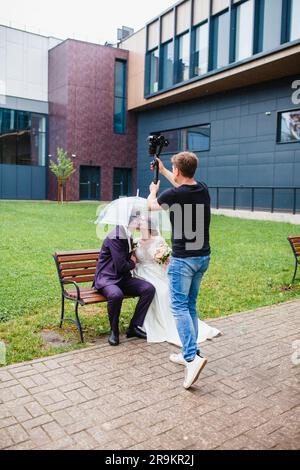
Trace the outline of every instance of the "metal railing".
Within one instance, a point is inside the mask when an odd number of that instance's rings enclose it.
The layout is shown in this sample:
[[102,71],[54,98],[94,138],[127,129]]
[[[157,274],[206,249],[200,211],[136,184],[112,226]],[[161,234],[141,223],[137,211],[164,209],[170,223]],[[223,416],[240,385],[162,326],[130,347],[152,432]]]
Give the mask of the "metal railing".
[[[209,188],[212,198],[212,206],[217,209],[225,209],[240,210],[247,209],[253,211],[267,211],[272,213],[277,212],[284,212],[296,214],[300,211],[300,188],[290,187],[278,187],[258,186],[254,187],[246,186],[210,186]],[[269,201],[269,203],[263,202],[261,201]],[[248,197],[244,196],[248,194]]]

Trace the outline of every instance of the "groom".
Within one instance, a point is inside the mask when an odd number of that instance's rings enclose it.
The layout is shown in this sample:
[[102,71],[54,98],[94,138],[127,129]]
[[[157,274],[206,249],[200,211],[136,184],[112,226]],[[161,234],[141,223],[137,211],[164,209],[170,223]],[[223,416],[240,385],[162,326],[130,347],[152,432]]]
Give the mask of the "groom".
[[147,339],[145,332],[141,329],[143,325],[147,312],[151,304],[155,294],[155,289],[153,285],[145,281],[132,277],[131,272],[135,267],[137,260],[133,253],[132,255],[133,247],[132,233],[140,228],[140,218],[136,215],[132,215],[130,219],[128,227],[118,226],[110,233],[104,241],[97,265],[93,287],[108,299],[108,313],[111,329],[108,341],[111,346],[119,346],[119,319],[123,300],[127,296],[140,297],[139,301],[127,332],[127,338],[135,337]]
[[207,186],[195,180],[195,175],[198,165],[198,158],[194,153],[184,152],[172,157],[172,172],[166,169],[160,160],[159,167],[160,173],[168,179],[174,187],[164,192],[157,198],[160,185],[152,183],[150,187],[150,194],[148,200],[148,210],[159,210],[163,209],[170,210],[170,217],[172,228],[172,255],[168,270],[171,298],[171,307],[183,348],[182,354],[169,356],[171,361],[186,366],[185,373],[184,388],[188,389],[195,383],[207,362],[206,358],[201,357],[197,344],[198,331],[197,298],[202,278],[209,266],[210,258],[209,228],[210,224],[210,198]]

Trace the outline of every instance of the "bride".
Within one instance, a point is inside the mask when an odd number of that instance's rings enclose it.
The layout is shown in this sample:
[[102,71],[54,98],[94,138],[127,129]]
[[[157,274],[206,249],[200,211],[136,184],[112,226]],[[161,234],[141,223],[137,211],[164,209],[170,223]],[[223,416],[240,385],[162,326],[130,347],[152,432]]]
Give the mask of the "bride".
[[[160,249],[164,250],[166,242],[157,229],[153,228],[153,221],[149,218],[142,218],[140,226],[141,237],[135,241],[135,255],[137,259],[137,263],[133,275],[149,282],[156,288],[156,293],[153,301],[148,311],[143,327],[147,335],[147,341],[150,343],[168,342],[177,346],[182,347],[181,341],[178,334],[175,320],[171,311],[170,302],[170,296],[167,272],[167,266],[158,263],[155,258]],[[211,327],[202,321],[198,320],[198,344],[211,339],[222,334],[216,329]]]

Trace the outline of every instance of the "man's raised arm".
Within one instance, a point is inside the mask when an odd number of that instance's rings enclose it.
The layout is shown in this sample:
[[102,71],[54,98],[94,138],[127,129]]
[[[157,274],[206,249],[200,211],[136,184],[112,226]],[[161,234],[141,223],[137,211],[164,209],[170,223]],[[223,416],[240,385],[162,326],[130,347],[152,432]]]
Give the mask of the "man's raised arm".
[[[166,178],[174,187],[178,187],[179,185],[175,182],[175,178],[172,172],[167,169],[164,165],[162,161],[159,158],[159,170],[160,174]],[[151,166],[152,171],[153,170],[153,166]]]
[[153,211],[157,211],[162,210],[161,206],[158,204],[157,199],[157,194],[159,190],[160,186],[160,182],[159,180],[157,184],[153,183],[150,186],[150,194],[148,198],[148,210]]

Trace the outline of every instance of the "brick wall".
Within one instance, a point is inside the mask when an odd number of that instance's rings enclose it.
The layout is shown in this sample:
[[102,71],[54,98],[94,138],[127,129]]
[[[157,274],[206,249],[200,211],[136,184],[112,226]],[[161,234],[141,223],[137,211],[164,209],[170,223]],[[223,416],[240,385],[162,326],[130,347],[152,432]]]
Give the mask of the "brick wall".
[[[80,165],[101,166],[101,200],[111,200],[113,188],[113,167],[133,168],[133,192],[136,187],[136,116],[132,113],[127,114],[127,132],[123,135],[114,134],[113,129],[114,97],[114,65],[117,58],[126,60],[128,56],[128,51],[71,40],[67,40],[49,52],[49,150],[51,155],[55,155],[57,146],[62,147],[68,151],[69,155],[76,154],[75,164],[76,170],[68,185],[68,200],[79,200],[79,187]],[[49,178],[49,199],[56,199],[56,181],[50,173]]]

